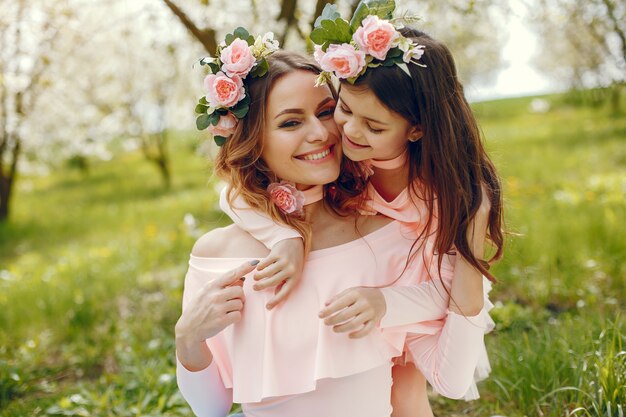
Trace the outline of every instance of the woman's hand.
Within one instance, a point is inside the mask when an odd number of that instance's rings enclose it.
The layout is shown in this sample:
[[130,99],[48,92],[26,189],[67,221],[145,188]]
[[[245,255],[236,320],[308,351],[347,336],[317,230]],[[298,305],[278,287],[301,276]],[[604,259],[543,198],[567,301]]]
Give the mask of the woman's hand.
[[267,258],[263,259],[257,267],[258,273],[255,274],[254,278],[256,282],[253,287],[256,290],[264,290],[272,287],[276,287],[275,294],[273,298],[267,303],[266,308],[271,309],[284,300],[298,284],[301,278],[304,262],[304,244],[302,238],[292,238],[283,240],[275,244]]
[[333,326],[333,330],[338,333],[352,332],[349,335],[350,338],[360,338],[365,336],[371,332],[374,327],[378,325],[380,321],[386,312],[386,304],[385,299],[379,288],[373,288],[357,287],[345,290],[326,303],[326,307],[320,311],[319,315],[326,325]]
[[228,326],[241,320],[241,312],[243,308],[245,299],[242,287],[243,282],[242,277],[255,269],[256,262],[247,262],[215,279],[208,282],[196,292],[186,306],[175,327],[177,352],[180,360],[187,368],[198,368],[202,369],[210,364],[212,358],[207,356],[205,340],[214,336]]

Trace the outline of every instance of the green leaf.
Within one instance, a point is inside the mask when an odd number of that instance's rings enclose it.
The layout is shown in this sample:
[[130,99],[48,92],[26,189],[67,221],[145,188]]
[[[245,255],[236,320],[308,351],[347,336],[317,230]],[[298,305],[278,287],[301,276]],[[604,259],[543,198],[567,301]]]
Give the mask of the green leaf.
[[206,96],[202,96],[199,100],[199,103],[203,105],[208,105],[208,103],[206,99]]
[[247,40],[250,36],[249,32],[244,28],[242,27],[237,27],[233,33],[234,36],[247,41]]
[[223,146],[227,139],[226,137],[215,135],[213,138],[217,146]]
[[215,126],[219,123],[220,115],[219,113],[215,112],[213,112],[213,113],[209,115],[209,121],[211,125]]
[[328,20],[321,20],[321,26],[312,31],[310,37],[313,42],[319,45],[322,45],[328,42],[340,44],[350,42],[352,38],[352,32],[348,22],[340,18],[339,18],[334,21]]
[[259,61],[250,75],[253,77],[261,77],[265,75],[268,71],[269,69],[269,65],[266,59],[264,58],[260,61]]
[[371,14],[369,8],[365,2],[361,1],[358,5],[356,10],[350,21],[351,30],[356,31],[365,17]]
[[403,51],[400,49],[396,47],[395,48],[391,48],[388,52],[386,56],[387,59],[391,58],[395,58],[401,56],[403,56]]
[[208,106],[202,104],[198,104],[195,109],[195,112],[198,113],[202,114],[206,114],[207,110],[208,110]]
[[[361,15],[360,20],[358,24],[354,29],[355,30],[368,15],[374,15],[386,20],[393,19],[393,13],[396,8],[396,4],[395,0],[361,0],[358,5],[353,17],[350,21],[350,25],[353,25],[354,16]],[[359,13],[359,9],[363,3],[368,9],[367,14],[362,15],[363,12]]]
[[196,125],[198,130],[202,130],[206,129],[209,125],[210,124],[209,117],[211,117],[207,114],[204,114],[199,116],[196,120]]
[[209,67],[211,71],[211,73],[215,74],[219,72],[220,70],[219,64],[215,62],[208,64]]
[[234,108],[230,111],[239,119],[243,119],[241,118],[245,117],[249,110],[249,105],[245,104],[247,105],[240,106],[242,107],[237,106],[237,109]]
[[333,21],[341,17],[337,10],[337,5],[328,3],[330,4],[326,4],[320,16],[315,20],[314,27],[315,28],[321,27],[321,22],[324,20],[329,20]]

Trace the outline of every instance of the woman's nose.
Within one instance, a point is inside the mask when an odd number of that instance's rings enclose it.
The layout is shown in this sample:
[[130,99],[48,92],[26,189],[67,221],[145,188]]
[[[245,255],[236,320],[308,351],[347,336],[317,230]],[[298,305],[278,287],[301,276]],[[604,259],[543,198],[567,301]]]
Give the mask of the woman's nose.
[[314,117],[310,126],[311,126],[307,136],[307,141],[312,142],[318,142],[316,141],[322,142],[328,140],[329,132],[324,123],[316,117]]

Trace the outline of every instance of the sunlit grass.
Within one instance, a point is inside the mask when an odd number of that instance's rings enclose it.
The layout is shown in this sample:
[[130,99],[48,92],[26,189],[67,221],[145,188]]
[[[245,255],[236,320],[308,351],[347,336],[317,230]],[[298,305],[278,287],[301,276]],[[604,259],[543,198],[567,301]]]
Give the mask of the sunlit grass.
[[[110,162],[94,163],[86,177],[65,167],[45,177],[20,177],[10,223],[0,225],[0,416],[43,415],[191,415],[175,386],[172,330],[180,308],[181,285],[189,251],[196,235],[228,221],[217,210],[209,163],[193,151],[197,143],[192,135],[172,136],[173,180],[171,190],[163,190],[157,171],[137,154],[128,154]],[[496,330],[487,338],[493,369],[491,377],[480,385],[482,400],[469,403],[432,398],[437,415],[568,416],[621,416],[619,405],[626,403],[625,356],[626,238],[626,115],[616,116],[601,108],[577,108],[566,105],[560,97],[547,97],[552,109],[545,113],[529,113],[529,97],[475,105],[493,158],[503,178],[509,236],[504,260],[493,268],[500,282],[494,289]],[[187,213],[198,221],[197,229],[183,221]]]

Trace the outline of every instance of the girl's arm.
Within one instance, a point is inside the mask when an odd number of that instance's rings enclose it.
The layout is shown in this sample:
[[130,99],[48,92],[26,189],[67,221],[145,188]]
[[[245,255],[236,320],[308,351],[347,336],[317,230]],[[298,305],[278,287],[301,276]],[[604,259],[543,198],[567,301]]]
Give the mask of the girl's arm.
[[276,295],[267,303],[267,308],[271,309],[285,299],[297,284],[301,277],[304,265],[304,241],[298,232],[288,227],[276,223],[269,217],[250,208],[240,196],[237,196],[230,205],[227,198],[229,187],[225,187],[220,194],[220,207],[231,219],[235,224],[261,242],[270,250],[270,254],[258,264],[254,279],[258,281],[254,286],[254,290],[262,290],[272,287],[277,287]]

